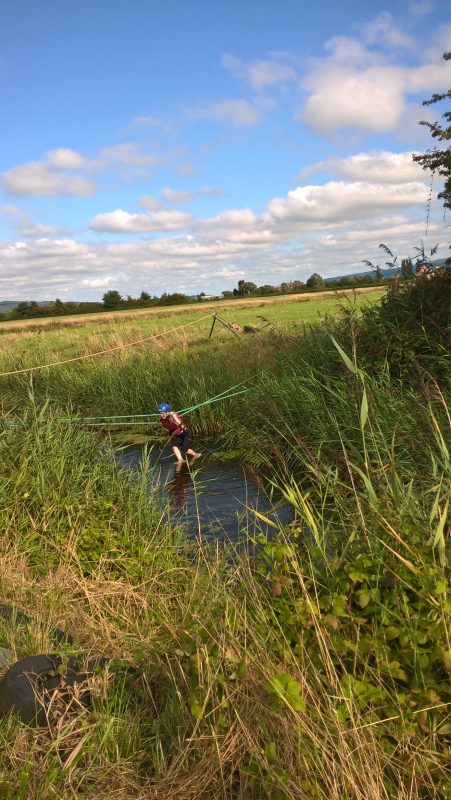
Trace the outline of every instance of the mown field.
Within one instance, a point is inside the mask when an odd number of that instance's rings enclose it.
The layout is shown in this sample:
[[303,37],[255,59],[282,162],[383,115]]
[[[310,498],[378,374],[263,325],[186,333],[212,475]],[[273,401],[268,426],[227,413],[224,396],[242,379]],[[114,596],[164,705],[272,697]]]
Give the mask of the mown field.
[[[0,646],[10,648],[15,658],[38,652],[113,656],[115,662],[89,679],[91,706],[56,704],[44,728],[33,728],[11,716],[0,728],[0,796],[6,800],[55,798],[280,800],[446,800],[450,797],[451,665],[447,571],[448,517],[451,476],[447,399],[450,384],[444,324],[434,313],[450,288],[445,274],[426,287],[409,287],[366,310],[348,304],[333,318],[324,313],[318,325],[290,315],[317,302],[265,306],[264,317],[277,310],[279,324],[265,333],[237,338],[225,332],[208,341],[208,328],[155,346],[0,378],[4,418],[0,441],[0,601],[21,608],[38,623],[0,622]],[[294,522],[268,539],[262,533],[252,556],[227,544],[214,547],[188,539],[183,529],[171,525],[149,487],[146,460],[137,479],[118,468],[114,455],[115,444],[104,430],[65,421],[72,416],[149,413],[162,398],[177,407],[200,406],[187,416],[196,436],[213,435],[274,484],[294,510]],[[39,343],[31,345],[32,330],[16,336],[14,352],[5,341],[2,365],[21,367],[58,354],[56,336],[79,336],[69,353],[81,353],[89,340],[86,327],[39,333]],[[201,404],[238,384],[247,391],[209,406]],[[55,624],[72,635],[74,644],[55,643],[51,635]],[[253,324],[249,308],[234,307],[233,321]],[[169,317],[168,334],[178,317]],[[123,673],[124,662],[136,671]],[[113,331],[103,341],[115,342]]]

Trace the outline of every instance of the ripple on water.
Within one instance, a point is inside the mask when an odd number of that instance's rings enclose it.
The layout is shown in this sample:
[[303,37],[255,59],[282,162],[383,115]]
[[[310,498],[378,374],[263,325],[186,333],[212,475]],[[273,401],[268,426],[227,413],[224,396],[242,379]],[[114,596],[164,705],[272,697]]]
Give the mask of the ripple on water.
[[[245,529],[253,535],[261,531],[270,534],[276,530],[256,517],[252,510],[256,511],[285,526],[294,518],[291,506],[283,505],[274,512],[273,505],[280,497],[270,499],[259,482],[245,468],[240,458],[221,460],[212,454],[202,456],[194,461],[191,467],[186,464],[176,465],[170,449],[157,444],[147,451],[150,462],[154,468],[151,475],[152,486],[160,490],[164,501],[169,501],[169,510],[174,521],[187,524],[189,532],[197,536],[200,530],[202,536],[234,540],[242,538]],[[145,445],[131,445],[118,452],[119,463],[127,469],[138,470],[143,460]]]

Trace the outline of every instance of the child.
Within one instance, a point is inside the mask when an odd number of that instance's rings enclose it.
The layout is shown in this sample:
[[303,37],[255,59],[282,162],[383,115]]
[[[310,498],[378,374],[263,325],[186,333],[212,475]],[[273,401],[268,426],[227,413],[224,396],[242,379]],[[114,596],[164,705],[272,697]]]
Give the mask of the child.
[[166,403],[162,403],[158,405],[157,410],[160,415],[161,425],[171,434],[171,440],[173,444],[172,449],[176,458],[179,463],[183,462],[186,455],[191,456],[194,458],[200,455],[191,448],[192,437],[191,433],[179,415],[170,411],[170,405]]

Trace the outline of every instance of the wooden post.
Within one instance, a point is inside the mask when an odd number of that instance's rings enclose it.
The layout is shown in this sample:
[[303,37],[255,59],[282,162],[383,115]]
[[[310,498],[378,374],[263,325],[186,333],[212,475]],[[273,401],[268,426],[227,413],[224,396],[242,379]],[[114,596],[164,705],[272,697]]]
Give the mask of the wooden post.
[[213,314],[213,321],[210,332],[209,336],[209,340],[211,338],[215,324],[216,320],[216,314]]

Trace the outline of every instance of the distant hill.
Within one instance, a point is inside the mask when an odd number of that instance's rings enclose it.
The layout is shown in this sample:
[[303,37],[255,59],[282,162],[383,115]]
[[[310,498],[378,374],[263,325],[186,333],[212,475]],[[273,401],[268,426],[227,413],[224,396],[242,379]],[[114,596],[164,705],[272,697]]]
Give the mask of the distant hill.
[[[369,270],[364,272],[354,273],[347,275],[342,275],[338,276],[328,277],[324,279],[326,283],[332,281],[339,280],[346,277],[354,278],[355,277],[359,277],[374,276],[374,270]],[[384,278],[391,277],[399,273],[400,269],[396,268],[392,268],[388,269],[381,268],[382,275]],[[431,266],[434,268],[438,266],[443,266],[447,258],[441,258],[430,261]],[[415,270],[415,262],[414,264],[414,272]]]
[[[0,301],[0,313],[5,313],[10,311],[18,306],[21,301],[17,300],[12,300],[8,301]],[[47,306],[48,305],[52,305],[54,301],[39,301],[39,305]]]

